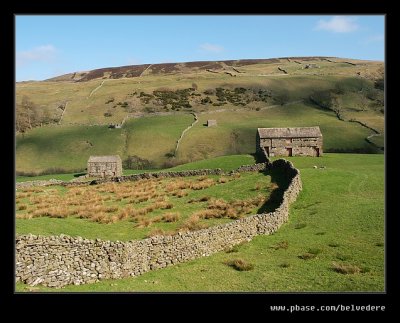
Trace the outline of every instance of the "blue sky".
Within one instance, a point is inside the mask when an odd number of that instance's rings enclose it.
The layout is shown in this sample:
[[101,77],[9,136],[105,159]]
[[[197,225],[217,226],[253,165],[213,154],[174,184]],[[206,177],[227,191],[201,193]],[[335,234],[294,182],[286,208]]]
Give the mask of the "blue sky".
[[384,16],[271,16],[265,15],[217,16],[184,15],[134,16],[37,16],[17,15],[15,19],[16,23],[16,81],[40,80],[67,73],[105,67],[154,63],[260,58],[269,58],[293,56],[328,56],[384,61]]

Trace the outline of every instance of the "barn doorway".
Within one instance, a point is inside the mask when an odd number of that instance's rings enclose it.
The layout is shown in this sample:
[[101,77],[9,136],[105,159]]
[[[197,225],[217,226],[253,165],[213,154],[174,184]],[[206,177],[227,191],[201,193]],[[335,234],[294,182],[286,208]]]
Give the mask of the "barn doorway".
[[320,157],[320,149],[315,147],[315,151],[316,157]]
[[288,155],[287,156],[291,157],[292,155],[292,148],[287,148],[287,151]]
[[266,152],[266,154],[269,158],[270,154],[269,148],[270,149],[269,147],[268,147],[264,147]]

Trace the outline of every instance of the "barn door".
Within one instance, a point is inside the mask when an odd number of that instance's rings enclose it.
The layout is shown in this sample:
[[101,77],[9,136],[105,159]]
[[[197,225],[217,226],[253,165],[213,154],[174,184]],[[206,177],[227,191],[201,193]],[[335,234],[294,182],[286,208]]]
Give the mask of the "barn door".
[[287,150],[288,156],[292,156],[292,148],[287,148]]

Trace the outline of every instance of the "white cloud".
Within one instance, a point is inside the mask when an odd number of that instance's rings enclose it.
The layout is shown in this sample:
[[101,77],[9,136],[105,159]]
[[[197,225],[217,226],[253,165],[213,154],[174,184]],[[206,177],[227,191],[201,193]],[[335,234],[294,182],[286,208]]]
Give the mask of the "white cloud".
[[202,49],[204,51],[216,53],[219,53],[223,51],[225,49],[222,46],[213,44],[205,43],[200,45],[200,49]]
[[21,51],[16,53],[16,63],[18,67],[28,64],[35,61],[50,61],[54,59],[57,51],[55,47],[52,45],[42,45],[44,46],[39,46],[29,50],[25,51]]
[[319,20],[316,27],[316,30],[323,30],[332,32],[337,33],[347,33],[352,32],[358,30],[360,26],[355,22],[356,19],[354,18],[342,16],[335,16],[328,20]]

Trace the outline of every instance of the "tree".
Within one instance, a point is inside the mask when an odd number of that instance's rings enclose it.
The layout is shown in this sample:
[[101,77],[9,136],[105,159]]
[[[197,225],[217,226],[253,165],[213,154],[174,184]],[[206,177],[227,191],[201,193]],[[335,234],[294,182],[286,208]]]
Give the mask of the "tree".
[[310,100],[315,104],[322,108],[329,109],[331,109],[333,105],[333,96],[330,91],[316,91],[310,96]]
[[378,79],[377,79],[374,84],[374,86],[376,89],[384,91],[384,79],[382,78]]
[[40,123],[40,117],[37,106],[26,96],[24,96],[20,104],[17,104],[16,109],[16,125],[17,131],[24,132],[29,129],[31,129],[36,126]]

